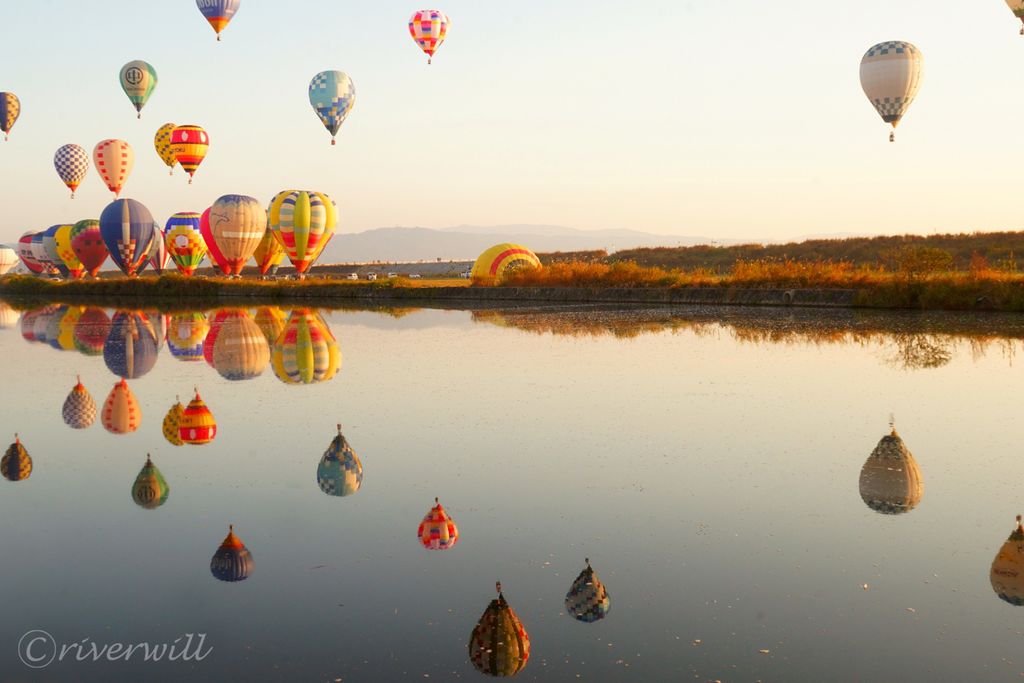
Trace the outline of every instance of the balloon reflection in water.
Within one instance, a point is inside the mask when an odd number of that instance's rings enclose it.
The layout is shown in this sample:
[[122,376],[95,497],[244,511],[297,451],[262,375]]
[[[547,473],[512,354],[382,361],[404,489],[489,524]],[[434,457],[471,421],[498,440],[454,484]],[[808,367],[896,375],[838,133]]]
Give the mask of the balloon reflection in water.
[[176,398],[176,403],[170,408],[163,421],[162,428],[165,439],[174,446],[182,446],[185,442],[181,439],[180,432],[181,422],[184,416],[184,408],[179,399]]
[[320,462],[317,471],[317,479],[320,489],[329,495],[342,497],[354,494],[359,490],[363,477],[363,470],[360,460],[347,441],[338,425],[338,434],[332,441]]
[[97,409],[94,400],[79,379],[67,397],[62,408],[62,416],[65,423],[75,429],[83,429],[92,425],[96,419]]
[[127,379],[136,379],[148,373],[155,365],[158,353],[157,334],[150,319],[138,312],[119,311],[114,315],[110,332],[104,345],[103,355],[105,363],[112,373]]
[[167,337],[169,350],[174,357],[183,361],[197,361],[203,359],[203,348],[204,342],[210,329],[210,325],[205,315],[200,312],[174,314],[169,320]]
[[860,494],[864,502],[872,509],[883,514],[899,514],[909,512],[919,504],[923,495],[923,484],[920,470],[916,461],[893,427],[891,433],[882,438],[863,466],[861,471],[859,484]]
[[499,598],[491,601],[479,620],[470,637],[468,648],[470,660],[477,670],[487,675],[498,677],[508,677],[516,675],[526,667],[530,653],[530,639],[519,618],[505,600],[500,581],[496,586]]
[[227,536],[223,541],[211,560],[210,569],[214,577],[221,581],[234,582],[245,580],[253,572],[254,562],[251,553],[234,533],[232,524]]
[[146,462],[135,479],[132,489],[132,499],[139,506],[146,509],[156,509],[165,503],[169,494],[169,486],[158,469],[153,463],[148,453]]
[[568,613],[578,621],[589,623],[599,621],[607,616],[610,606],[610,600],[607,592],[603,584],[594,572],[587,557],[586,561],[587,565],[572,584],[565,598],[565,606]]
[[307,308],[293,310],[284,329],[274,345],[272,360],[275,374],[285,384],[311,384],[331,380],[341,367],[342,357],[338,344],[326,323],[320,315]]
[[185,443],[192,445],[204,445],[214,440],[217,432],[217,425],[211,412],[201,398],[197,389],[194,398],[188,405],[183,414],[180,422],[179,437]]
[[458,528],[435,497],[435,506],[430,509],[420,524],[417,533],[419,540],[425,548],[433,550],[446,550],[452,548],[457,542],[459,538]]
[[254,317],[254,321],[264,335],[269,345],[274,345],[285,327],[287,317],[279,307],[273,306],[264,306],[257,309]]
[[61,323],[70,308],[65,305],[59,305],[54,310],[46,316],[46,332],[45,332],[47,343],[53,348],[57,350],[73,350],[73,341],[70,348],[64,349],[60,346],[61,328]]
[[137,400],[124,379],[114,385],[104,404],[102,412],[102,422],[106,430],[115,434],[123,434],[133,432],[138,429],[142,417],[140,408]]
[[237,309],[229,311],[218,312],[217,317],[220,322],[220,328],[212,344],[212,364],[221,376],[229,380],[246,380],[260,376],[270,361],[270,350],[263,333],[245,310]]
[[55,347],[61,350],[68,351],[76,351],[78,347],[74,337],[74,331],[85,309],[79,306],[70,306],[66,307],[58,322],[56,333],[56,342]]
[[21,316],[18,312],[5,302],[0,301],[0,329],[10,329],[17,325]]
[[998,552],[992,563],[990,571],[990,581],[993,589],[1000,599],[1017,606],[1024,605],[1024,527],[1022,527],[1022,518],[1019,514],[1016,519],[1018,524]]
[[0,461],[0,472],[6,480],[14,482],[27,479],[31,475],[32,469],[32,460],[16,433],[15,438],[15,442],[10,445]]
[[203,356],[205,360],[210,367],[214,367],[213,360],[213,350],[216,339],[224,322],[228,317],[230,310],[223,309],[213,312],[209,324],[209,328],[204,340],[203,349]]
[[86,308],[78,319],[74,327],[74,336],[76,348],[85,355],[94,356],[102,354],[105,343],[111,328],[111,320],[101,308]]

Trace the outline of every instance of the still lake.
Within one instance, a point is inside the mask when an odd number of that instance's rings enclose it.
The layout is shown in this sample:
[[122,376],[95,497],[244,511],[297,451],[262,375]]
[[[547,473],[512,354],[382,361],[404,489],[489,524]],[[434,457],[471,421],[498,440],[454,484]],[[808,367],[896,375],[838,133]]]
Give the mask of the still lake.
[[[169,315],[71,306],[20,312],[0,304],[0,438],[5,449],[17,433],[33,464],[29,473],[7,464],[0,486],[0,681],[243,680],[321,681],[486,680],[471,664],[466,645],[498,582],[531,641],[529,658],[517,679],[551,681],[721,681],[1016,680],[1024,674],[1022,584],[1005,572],[1002,600],[989,580],[992,564],[1023,510],[1021,415],[1023,317],[1015,316],[686,308],[623,310],[580,307],[479,310],[384,309],[311,312],[256,308]],[[23,664],[24,633],[39,629],[58,645],[169,644],[188,634],[205,634],[201,661],[77,661],[72,653],[37,670]],[[864,503],[860,472],[892,420],[919,470],[922,488],[884,515]],[[111,434],[101,415],[85,430],[66,426],[61,409],[78,376],[99,409],[124,374],[142,415],[134,433]],[[165,439],[161,423],[178,396],[188,404],[196,387],[216,420],[217,434],[210,444],[175,446]],[[318,481],[318,467],[339,425],[362,465],[364,479],[350,496],[329,495]],[[290,315],[337,347],[337,364],[299,379],[284,339]],[[611,598],[606,618],[587,624],[567,615],[564,597],[588,558]],[[427,550],[416,530],[437,497],[458,526],[458,543],[448,550]],[[252,555],[235,582],[217,580],[210,564],[230,525]],[[162,505],[133,490],[148,453],[166,483]]]

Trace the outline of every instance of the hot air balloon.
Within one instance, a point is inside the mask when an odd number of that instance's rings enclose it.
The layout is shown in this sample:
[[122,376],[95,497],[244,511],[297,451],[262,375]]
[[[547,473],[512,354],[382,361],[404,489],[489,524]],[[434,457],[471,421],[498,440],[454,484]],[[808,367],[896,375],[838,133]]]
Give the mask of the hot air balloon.
[[313,264],[334,232],[337,222],[337,211],[334,202],[324,193],[304,191],[286,190],[277,194],[271,202],[269,209],[270,228],[284,248],[297,273],[302,274]]
[[990,571],[990,581],[993,589],[1000,599],[1016,606],[1024,606],[1024,528],[1022,528],[1022,518],[1019,514],[1016,519],[1017,525],[998,552],[992,563]]
[[177,126],[173,123],[166,123],[159,127],[154,137],[154,146],[157,153],[165,165],[169,167],[169,175],[173,175],[173,169],[177,162],[176,156],[171,143],[171,139],[173,131]]
[[72,250],[90,276],[95,277],[109,253],[101,233],[99,220],[82,220],[74,224],[70,234]]
[[54,156],[54,167],[61,180],[71,191],[71,198],[75,197],[75,191],[86,176],[89,164],[89,156],[85,149],[76,144],[66,144],[57,149]]
[[[78,348],[74,335],[74,331],[78,324],[79,319],[83,314],[86,308],[79,306],[66,306],[62,315],[59,320],[56,333],[57,337],[56,342],[56,347],[63,351],[74,351]],[[50,344],[55,344],[52,340]]]
[[440,505],[439,500],[435,497],[435,506],[430,509],[419,526],[417,533],[419,540],[425,548],[433,550],[447,550],[454,546],[459,538],[458,530],[454,522],[448,515],[444,508]]
[[254,321],[260,329],[270,345],[274,345],[283,330],[284,330],[287,318],[279,307],[273,306],[264,306],[257,309],[254,317]]
[[233,532],[233,525],[230,525],[228,534],[211,560],[210,570],[213,576],[219,580],[227,582],[235,582],[244,580],[250,575],[254,567],[253,559],[250,552],[237,536]]
[[354,105],[355,99],[355,91],[353,83],[346,73],[339,71],[324,71],[315,75],[309,85],[308,91],[310,104],[325,127],[332,135],[331,145],[336,145],[335,137],[340,127],[347,117]]
[[135,479],[132,489],[132,499],[139,506],[145,509],[157,509],[165,503],[169,494],[169,486],[159,470],[153,463],[148,453],[146,462]]
[[224,259],[225,264],[230,267],[230,274],[240,275],[245,263],[253,254],[267,230],[267,213],[256,199],[241,195],[224,195],[217,199],[209,210],[209,230],[213,240]]
[[230,380],[247,380],[259,376],[270,361],[270,351],[266,340],[259,328],[246,311],[239,309],[227,312],[221,320],[221,326],[212,345],[212,359],[214,367],[223,378]]
[[179,437],[184,442],[191,445],[201,445],[209,443],[215,438],[217,429],[213,415],[202,400],[197,389],[194,399],[189,403],[184,412],[180,424]]
[[165,225],[164,239],[166,250],[180,272],[185,275],[192,275],[206,254],[207,247],[200,230],[200,214],[192,212],[179,212],[170,217]]
[[0,329],[11,329],[16,325],[17,325],[20,318],[20,314],[5,302],[0,301]]
[[66,305],[58,305],[47,317],[46,339],[48,344],[56,350],[63,351],[69,351],[74,350],[73,341],[73,337],[68,333],[63,340],[61,339],[62,333],[66,328],[62,323],[68,313],[74,309]]
[[171,136],[171,148],[175,154],[175,159],[189,175],[189,184],[192,184],[193,175],[206,156],[209,145],[209,137],[204,129],[196,125],[183,125],[174,127]]
[[108,431],[115,434],[124,434],[133,432],[138,428],[141,421],[141,410],[137,400],[124,379],[114,385],[104,404],[101,417],[104,428]]
[[921,52],[912,44],[902,41],[889,41],[874,45],[866,53],[862,59],[860,67],[860,78],[862,87],[866,95],[885,123],[891,124],[890,143],[895,141],[895,129],[913,101],[918,91],[922,77],[923,59]]
[[475,668],[483,674],[499,677],[508,677],[516,675],[526,666],[530,653],[530,642],[528,634],[517,616],[505,600],[500,581],[496,586],[498,593],[498,598],[492,601],[482,615],[471,635],[468,648],[470,660]]
[[35,274],[40,274],[44,272],[44,267],[35,257],[32,247],[32,240],[34,233],[30,231],[25,233],[19,238],[17,252],[19,258],[29,271]]
[[351,495],[357,492],[361,485],[363,477],[363,469],[359,459],[341,432],[341,425],[338,425],[338,433],[325,452],[317,468],[317,481],[320,488],[323,492],[329,495],[342,497]]
[[119,76],[121,87],[137,111],[137,118],[141,119],[141,110],[150,97],[157,84],[157,75],[155,69],[147,62],[140,60],[134,60],[127,63],[121,68]]
[[171,317],[168,328],[168,346],[172,355],[180,360],[187,361],[197,361],[203,359],[203,348],[210,326],[204,314],[200,312],[177,314]]
[[60,255],[56,241],[56,237],[58,230],[62,228],[62,225],[54,225],[42,232],[42,244],[45,251],[47,261],[59,272],[62,277],[67,277],[69,274],[69,270]]
[[93,151],[93,160],[99,174],[110,191],[117,197],[132,170],[134,162],[134,153],[130,145],[125,141],[117,139],[106,139],[97,144]]
[[7,246],[0,246],[0,276],[4,275],[14,268],[19,263],[19,258],[15,249]]
[[899,514],[908,512],[918,505],[923,495],[923,484],[920,470],[916,461],[893,427],[890,434],[883,437],[868,458],[861,471],[859,484],[860,494],[863,500],[871,509],[884,514]]
[[268,226],[263,237],[254,251],[253,255],[260,273],[265,276],[268,272],[272,274],[276,272],[285,255],[284,247],[276,237],[273,230]]
[[25,480],[31,475],[33,465],[32,460],[16,434],[16,440],[8,448],[0,461],[0,472],[6,480],[14,482]]
[[180,429],[181,421],[184,415],[184,407],[176,396],[176,403],[170,408],[163,421],[162,425],[162,429],[164,437],[168,442],[175,446],[181,446],[185,443],[180,436]]
[[212,319],[203,344],[203,355],[204,359],[210,367],[213,367],[213,351],[216,339],[224,322],[231,313],[231,309],[219,309],[212,314]]
[[112,261],[128,276],[134,276],[148,257],[155,226],[151,213],[144,205],[134,199],[117,199],[103,210],[99,220],[101,234],[108,250]]
[[535,268],[540,267],[541,263],[537,256],[529,249],[521,245],[509,243],[503,243],[494,246],[484,251],[475,262],[471,271],[471,278],[493,282],[502,280],[515,270],[521,268]]
[[73,334],[76,348],[85,355],[94,356],[102,354],[105,343],[111,328],[111,322],[106,313],[99,307],[86,308],[76,322]]
[[149,319],[137,312],[119,311],[114,314],[111,328],[104,345],[104,361],[111,372],[126,379],[136,379],[148,373],[154,367],[158,353],[157,333]]
[[586,561],[587,565],[572,584],[565,598],[565,606],[568,613],[578,621],[589,623],[598,621],[606,617],[610,607],[610,600],[607,592],[603,584],[595,574],[587,557]]
[[169,257],[169,252],[165,243],[165,235],[158,225],[154,224],[154,233],[149,252],[149,263],[158,274],[162,274],[167,264]]
[[62,414],[64,422],[69,426],[75,429],[83,429],[92,425],[95,420],[97,410],[94,400],[79,379],[63,403]]
[[20,327],[21,334],[24,340],[31,343],[35,341],[35,321],[42,311],[39,310],[31,310],[25,312],[21,318]]
[[[1016,17],[1024,23],[1024,0],[1006,0],[1007,5]],[[1020,35],[1024,35],[1024,26],[1020,30]]]
[[240,0],[196,0],[197,6],[203,15],[207,20],[217,35],[217,41],[221,40],[220,34],[228,24],[240,6]]
[[58,272],[50,260],[45,247],[44,240],[44,231],[33,233],[31,241],[31,248],[32,254],[35,259],[41,266],[45,274],[53,274]]
[[329,328],[320,316],[310,309],[303,308],[293,310],[283,331],[274,344],[272,358],[275,375],[285,384],[314,384],[332,379],[341,367],[342,357],[338,345]]
[[82,277],[85,271],[84,266],[75,254],[72,244],[72,233],[74,226],[70,224],[66,224],[58,227],[54,237],[57,254],[67,269],[71,277],[78,279]]
[[208,256],[215,266],[225,275],[230,275],[232,269],[217,245],[213,236],[209,218],[212,207],[207,209],[201,214],[200,221],[200,233],[207,250]]
[[439,10],[433,9],[417,11],[409,21],[409,30],[413,39],[428,56],[428,64],[432,63],[432,57],[437,49],[445,39],[450,22],[447,16]]
[[5,135],[5,141],[9,139],[9,133],[19,116],[21,109],[20,101],[14,93],[8,92],[0,92],[0,131],[3,131]]

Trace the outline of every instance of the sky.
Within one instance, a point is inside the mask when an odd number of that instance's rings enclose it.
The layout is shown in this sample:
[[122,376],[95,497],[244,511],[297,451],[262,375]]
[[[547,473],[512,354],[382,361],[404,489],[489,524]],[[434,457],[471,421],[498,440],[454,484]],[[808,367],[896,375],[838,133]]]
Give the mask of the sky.
[[[220,43],[191,0],[41,0],[5,6],[0,38],[4,53],[0,89],[18,94],[23,111],[7,143],[0,142],[0,241],[15,241],[23,232],[97,216],[112,197],[92,168],[73,201],[52,168],[53,151],[71,141],[91,150],[101,138],[125,138],[136,151],[135,167],[121,195],[143,201],[160,223],[176,211],[201,211],[222,194],[246,194],[267,202],[279,189],[298,188],[325,191],[340,204],[339,232],[357,232],[378,227],[543,224],[589,229],[626,228],[669,235],[701,235],[716,239],[780,240],[809,235],[1020,229],[1019,179],[1024,143],[1015,133],[1024,110],[1024,42],[1018,23],[1001,0],[915,0],[836,3],[802,0],[768,3],[752,0],[522,1],[514,3],[448,0],[441,6],[453,23],[431,66],[407,33],[407,20],[420,7],[395,0],[244,0]],[[859,59],[871,44],[894,39],[911,41],[924,53],[922,89],[890,145],[887,128],[863,95],[858,80]],[[171,178],[152,147],[153,133],[164,122],[201,124],[212,138],[209,153],[190,187],[179,168]],[[315,73],[333,69],[347,71],[356,85],[357,101],[334,146],[307,102],[307,84]],[[133,58],[152,63],[160,81],[140,120],[119,87],[118,69]]]

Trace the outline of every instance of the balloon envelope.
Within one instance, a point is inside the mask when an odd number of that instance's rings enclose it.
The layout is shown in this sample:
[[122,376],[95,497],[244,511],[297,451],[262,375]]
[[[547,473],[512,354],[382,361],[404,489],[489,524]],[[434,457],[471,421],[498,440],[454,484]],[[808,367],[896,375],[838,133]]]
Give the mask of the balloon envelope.
[[217,35],[217,40],[220,41],[220,34],[230,21],[240,6],[240,0],[196,0],[197,6]]
[[164,234],[160,227],[154,224],[154,233],[150,248],[149,257],[149,263],[158,274],[162,274],[169,258],[169,253],[166,247]]
[[304,273],[314,263],[333,234],[337,223],[337,209],[332,199],[324,193],[308,191],[286,190],[277,194],[271,202],[268,213],[270,228],[283,246],[288,257],[298,273]]
[[173,123],[166,123],[158,128],[154,138],[154,146],[158,155],[165,165],[171,169],[170,174],[173,174],[173,168],[177,162],[176,156],[171,144],[171,138],[173,131],[177,126]]
[[521,245],[510,243],[503,243],[494,246],[484,251],[475,262],[471,271],[471,278],[494,281],[501,281],[514,270],[520,268],[539,268],[541,264],[537,256],[529,249]]
[[210,329],[206,316],[200,312],[177,314],[170,318],[167,337],[169,350],[174,357],[184,361],[197,361],[203,359],[203,350],[204,342]]
[[19,258],[29,271],[35,274],[39,274],[43,272],[43,266],[35,257],[32,247],[33,232],[26,232],[19,238],[16,250]]
[[104,427],[107,431],[116,434],[123,434],[136,431],[141,421],[141,410],[137,400],[123,378],[119,383],[115,384],[104,404],[101,416]]
[[21,481],[27,479],[31,474],[33,465],[32,460],[24,447],[21,443],[19,438],[16,437],[16,441],[10,445],[0,461],[0,474],[9,481]]
[[345,438],[342,434],[339,426],[338,433],[325,452],[318,466],[317,473],[317,481],[320,488],[323,492],[329,495],[342,497],[351,495],[357,492],[361,486],[363,478],[363,469],[360,460]]
[[226,260],[215,240],[212,231],[210,223],[210,215],[212,207],[205,210],[200,217],[200,231],[210,259],[223,274],[227,275],[231,274],[232,267]]
[[81,278],[85,271],[84,266],[78,258],[74,251],[72,244],[72,234],[74,226],[70,224],[65,224],[58,227],[54,237],[58,256],[68,270],[70,275],[76,279]]
[[134,60],[125,64],[121,69],[119,76],[121,87],[141,118],[141,110],[150,97],[157,84],[157,75],[153,66],[143,60]]
[[220,320],[220,328],[213,343],[212,354],[213,366],[223,378],[230,380],[247,380],[259,376],[270,361],[270,351],[266,340],[259,328],[246,311],[239,309],[227,312]]
[[57,233],[63,226],[59,225],[54,225],[42,232],[42,244],[45,251],[47,261],[64,277],[69,276],[69,269],[65,264],[59,252],[56,239]]
[[74,335],[76,348],[85,355],[93,356],[102,354],[105,343],[111,328],[111,322],[104,310],[94,307],[85,309],[75,324]]
[[451,548],[457,543],[459,536],[457,528],[454,522],[436,499],[435,504],[423,519],[419,526],[417,533],[419,540],[425,548],[433,550],[446,550]]
[[211,561],[210,569],[213,576],[219,580],[227,582],[235,582],[244,580],[250,575],[254,567],[254,563],[251,553],[237,536],[233,532],[232,526]]
[[245,263],[253,254],[266,232],[267,226],[267,212],[254,197],[239,195],[223,195],[216,200],[209,210],[208,220],[210,233],[226,264],[230,269],[230,274],[240,274]]
[[9,137],[9,133],[17,120],[20,114],[21,109],[19,100],[15,94],[10,92],[0,92],[0,131],[5,132],[5,140]]
[[913,101],[920,87],[923,65],[922,53],[912,44],[902,41],[888,41],[871,46],[862,59],[860,69],[860,78],[863,91],[883,120],[895,129]]
[[149,256],[149,251],[155,232],[155,225],[152,215],[144,205],[134,199],[118,199],[107,206],[101,214],[99,223],[102,237],[112,260],[128,276],[135,275]]
[[468,648],[470,660],[475,668],[483,674],[499,677],[507,677],[517,675],[526,665],[530,655],[530,641],[527,633],[518,617],[508,604],[500,590],[500,583],[498,599],[492,600],[480,618],[471,635]]
[[450,22],[447,16],[439,10],[433,9],[417,11],[409,21],[409,30],[413,39],[428,56],[428,64],[432,61],[432,57],[438,48],[445,39]]
[[860,494],[864,503],[877,512],[884,514],[901,514],[913,510],[921,501],[923,494],[923,481],[917,462],[894,429],[891,434],[884,436],[877,445],[862,467],[859,483]]
[[565,606],[567,611],[572,617],[581,622],[590,623],[601,620],[607,616],[610,606],[610,600],[607,592],[603,584],[594,572],[588,560],[586,568],[580,573],[571,586],[565,598]]
[[86,272],[95,277],[109,253],[101,233],[99,220],[82,220],[73,225],[70,235],[72,248],[76,256],[82,264]]
[[999,598],[1011,604],[1018,606],[1024,605],[1024,529],[1018,516],[1017,525],[998,552],[992,563],[990,570],[990,583]]
[[160,471],[153,463],[148,455],[147,460],[135,479],[132,489],[132,499],[139,506],[145,509],[157,509],[165,503],[169,495],[169,486]]
[[327,381],[333,378],[341,367],[342,357],[338,344],[327,325],[319,315],[310,309],[295,309],[290,315],[283,331],[274,344],[272,358],[275,375],[285,384],[311,384]]
[[65,144],[56,150],[53,161],[55,169],[60,179],[71,191],[71,197],[74,198],[75,191],[86,176],[89,165],[89,156],[85,149],[76,144]]
[[166,223],[164,235],[166,250],[180,272],[185,275],[191,275],[200,264],[207,251],[207,247],[200,229],[200,223],[201,215],[194,212],[179,212],[171,216]]
[[175,127],[171,135],[171,148],[177,161],[188,174],[190,185],[195,172],[207,154],[210,140],[205,130],[199,126],[190,124]]
[[145,316],[136,312],[116,312],[113,318],[111,328],[104,345],[104,361],[111,372],[126,379],[135,379],[143,376],[149,372],[155,364],[158,353],[157,334],[150,320]]
[[110,191],[117,197],[131,172],[134,162],[134,153],[131,147],[126,141],[117,139],[106,139],[97,144],[93,151],[93,160],[99,174]]
[[217,427],[213,415],[201,398],[197,390],[193,400],[189,403],[184,412],[180,424],[179,437],[185,443],[192,445],[202,445],[210,442],[216,437]]
[[340,71],[333,70],[321,72],[315,75],[309,84],[308,91],[310,104],[325,127],[332,134],[332,145],[340,127],[347,117],[354,105],[355,99],[355,90],[353,82],[348,75]]

